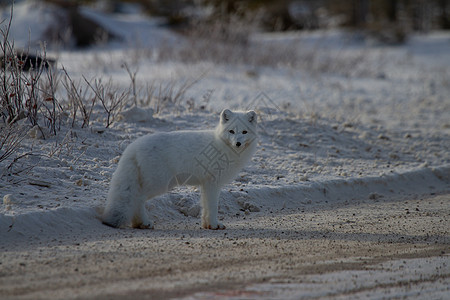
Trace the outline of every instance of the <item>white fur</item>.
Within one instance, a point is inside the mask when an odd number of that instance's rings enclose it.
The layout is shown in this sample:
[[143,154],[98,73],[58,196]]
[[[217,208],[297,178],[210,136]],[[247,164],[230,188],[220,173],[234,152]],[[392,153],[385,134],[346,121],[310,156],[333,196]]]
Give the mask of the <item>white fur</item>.
[[244,112],[232,112],[226,109],[220,114],[220,122],[215,130],[195,131],[178,131],[166,133],[158,133],[141,137],[128,146],[121,157],[117,169],[112,178],[106,206],[102,219],[105,224],[115,227],[130,225],[137,228],[154,228],[148,217],[145,206],[145,201],[166,192],[175,186],[180,184],[197,185],[201,187],[202,227],[212,229],[222,229],[226,227],[217,221],[218,205],[218,198],[221,187],[232,180],[240,170],[251,158],[256,149],[257,140],[256,131],[256,115],[254,111]]

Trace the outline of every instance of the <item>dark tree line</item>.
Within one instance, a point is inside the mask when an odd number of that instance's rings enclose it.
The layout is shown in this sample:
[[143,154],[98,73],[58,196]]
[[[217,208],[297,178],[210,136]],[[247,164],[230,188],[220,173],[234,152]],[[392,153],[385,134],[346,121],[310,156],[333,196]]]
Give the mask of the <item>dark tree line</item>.
[[140,2],[150,13],[166,15],[176,22],[181,22],[190,17],[186,13],[186,7],[214,7],[216,14],[255,14],[260,11],[264,11],[264,16],[261,20],[266,29],[273,30],[311,29],[330,26],[329,20],[337,17],[341,20],[338,25],[362,28],[370,27],[374,24],[383,23],[399,24],[412,30],[450,29],[450,0],[205,0],[201,1],[187,0],[131,0],[131,2]]
[[[356,26],[366,26],[373,22],[377,22],[384,21],[394,23],[399,23],[406,22],[414,30],[446,29],[450,29],[450,0],[354,0],[352,1],[331,1],[336,3],[343,2],[351,2],[351,11],[349,21],[349,25]],[[346,8],[350,12],[349,7]]]

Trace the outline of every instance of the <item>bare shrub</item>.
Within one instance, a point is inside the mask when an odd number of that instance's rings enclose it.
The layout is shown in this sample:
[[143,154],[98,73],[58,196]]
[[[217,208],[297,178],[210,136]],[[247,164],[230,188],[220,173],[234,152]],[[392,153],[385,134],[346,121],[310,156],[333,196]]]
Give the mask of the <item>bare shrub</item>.
[[[44,54],[44,59],[35,55],[34,60],[27,53],[16,51],[14,43],[9,40],[9,36],[13,14],[13,7],[12,5],[8,22],[0,27],[0,33],[1,37],[0,44],[0,109],[0,162],[6,160],[20,148],[21,141],[25,138],[27,132],[30,127],[28,124],[19,121],[23,119],[27,119],[31,125],[39,127],[38,122],[40,118],[40,113],[43,102],[42,89],[40,79],[44,69],[49,67]],[[52,124],[56,124],[56,106],[52,114],[47,117]],[[21,157],[21,156],[14,158],[13,163]]]
[[56,95],[60,81],[60,73],[55,72],[53,68],[49,68],[45,73],[44,77],[41,81],[39,86],[42,97],[44,101],[42,103],[44,120],[47,124],[47,126],[54,135],[60,130],[61,124],[61,119],[63,115],[65,115],[63,108],[57,99]]
[[186,79],[180,82],[177,82],[173,80],[164,83],[162,82],[159,83],[155,81],[147,85],[146,106],[150,106],[154,109],[156,114],[160,114],[164,111],[173,111],[180,112],[184,110],[183,100],[186,100],[186,93],[189,89],[200,81],[204,77],[204,73],[198,77],[193,79]]
[[41,49],[41,53],[36,53],[36,55],[31,55],[29,50],[25,51],[20,51],[15,49],[14,42],[9,40],[9,36],[13,14],[13,6],[12,6],[9,20],[7,24],[0,28],[1,39],[0,44],[1,57],[0,80],[0,90],[1,94],[0,111],[1,116],[8,124],[12,124],[21,119],[27,118],[32,126],[40,126],[39,122],[42,118],[53,134],[56,134],[58,120],[61,113],[61,108],[58,104],[55,95],[57,84],[52,67],[53,61],[47,59],[45,47]]
[[250,42],[250,34],[256,31],[259,16],[258,14],[232,13],[234,14],[223,13],[219,12],[207,18],[192,18],[187,30],[182,31],[188,41],[184,47],[178,48],[169,47],[160,51],[159,58],[163,60],[176,58],[182,61],[193,62],[202,61],[206,60],[221,63],[237,63],[244,62],[250,53],[248,53]]
[[12,20],[13,8],[11,8],[11,16],[7,25],[0,28],[0,34],[3,36],[0,45],[2,55],[1,60],[1,83],[0,87],[1,93],[1,109],[2,117],[6,118],[6,122],[10,124],[15,122],[19,119],[25,117],[25,114],[23,100],[24,97],[23,92],[24,85],[22,73],[21,63],[15,53],[14,44],[9,41],[9,34]]
[[82,121],[81,129],[89,126],[91,115],[97,98],[93,97],[90,99],[88,99],[87,87],[84,91],[80,81],[76,82],[72,79],[65,68],[63,67],[63,71],[65,75],[63,79],[63,85],[67,94],[68,100],[67,105],[71,115],[72,121],[72,127],[74,127],[77,119],[78,110],[81,113]]
[[129,91],[119,91],[119,89],[113,86],[113,83],[111,79],[106,83],[102,83],[102,79],[95,79],[93,85],[83,76],[85,81],[94,93],[96,98],[99,100],[103,108],[106,113],[106,122],[105,127],[108,128],[114,121],[117,114],[121,111],[124,106],[124,100],[129,96]]
[[364,48],[356,52],[354,48],[346,52],[346,43],[352,43],[356,33],[344,35],[340,48],[337,52],[335,47],[328,47],[328,31],[322,31],[322,37],[317,38],[315,42],[311,41],[308,36],[303,37],[301,32],[284,36],[258,35],[264,12],[250,14],[245,12],[236,12],[230,13],[218,11],[214,15],[207,18],[192,18],[187,29],[182,31],[186,42],[180,46],[174,47],[170,44],[162,45],[154,51],[160,61],[171,61],[175,60],[190,63],[205,61],[222,64],[244,65],[254,67],[288,67],[305,70],[313,73],[335,73],[347,76],[357,76],[378,74],[378,66],[374,64],[369,64],[367,52]]
[[21,141],[25,137],[26,131],[22,128],[18,126],[11,126],[7,124],[0,124],[0,162],[1,162],[9,158],[20,146]]
[[[159,81],[155,80],[148,82],[144,88],[137,85],[137,81],[138,67],[136,70],[132,71],[126,62],[122,65],[126,70],[130,79],[130,85],[127,96],[131,95],[133,99],[133,106],[151,107],[157,115],[163,112],[180,112],[185,110],[184,105],[185,104],[189,107],[191,104],[183,102],[185,101],[189,102],[189,99],[186,99],[186,94],[189,89],[200,81],[205,76],[204,72],[197,77],[180,80]],[[90,85],[92,90],[97,90],[96,85],[92,86],[85,78],[85,81]],[[106,85],[112,90],[111,81]],[[123,103],[121,109],[127,104]],[[210,96],[209,94],[208,101]]]
[[126,70],[130,78],[130,87],[131,93],[133,97],[135,107],[136,105],[137,107],[137,95],[136,82],[136,78],[138,71],[138,67],[133,73],[130,69],[127,63],[124,63],[123,66]]

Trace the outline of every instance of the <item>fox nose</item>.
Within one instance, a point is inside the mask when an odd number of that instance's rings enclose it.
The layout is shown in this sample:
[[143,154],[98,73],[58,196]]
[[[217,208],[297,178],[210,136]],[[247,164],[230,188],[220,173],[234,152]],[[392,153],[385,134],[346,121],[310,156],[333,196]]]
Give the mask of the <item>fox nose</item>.
[[240,141],[239,143],[238,141],[236,144],[237,147],[240,147],[241,145]]

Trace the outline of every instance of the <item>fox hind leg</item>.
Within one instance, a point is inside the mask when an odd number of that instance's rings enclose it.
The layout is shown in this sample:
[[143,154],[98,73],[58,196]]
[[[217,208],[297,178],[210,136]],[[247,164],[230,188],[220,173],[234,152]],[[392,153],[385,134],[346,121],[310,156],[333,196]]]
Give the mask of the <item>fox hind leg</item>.
[[140,200],[140,194],[138,176],[138,169],[134,161],[129,161],[128,157],[124,157],[123,161],[119,161],[119,165],[111,180],[109,192],[108,193],[106,206],[102,218],[102,222],[107,225],[114,227],[120,227],[129,225],[136,211],[136,207],[142,204]]
[[103,223],[112,227],[121,227],[127,225],[129,222],[131,217],[130,212],[131,198],[130,192],[130,188],[123,190],[123,187],[115,183],[113,178],[108,195],[107,200],[106,206],[103,213],[102,218]]

